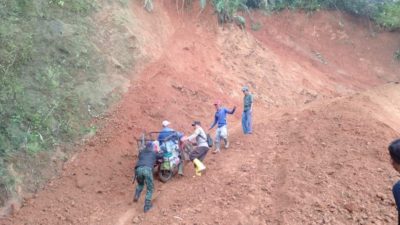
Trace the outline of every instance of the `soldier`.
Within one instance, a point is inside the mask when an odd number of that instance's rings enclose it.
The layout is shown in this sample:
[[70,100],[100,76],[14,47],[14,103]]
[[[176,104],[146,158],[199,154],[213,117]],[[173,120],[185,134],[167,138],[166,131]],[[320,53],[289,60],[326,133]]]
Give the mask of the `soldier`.
[[145,199],[144,212],[147,212],[152,206],[151,200],[154,189],[153,178],[153,168],[157,159],[162,158],[162,154],[155,151],[155,149],[152,142],[148,142],[145,148],[139,154],[137,163],[135,167],[135,179],[137,180],[138,184],[135,191],[134,202],[137,202],[143,189],[146,183],[147,189]]

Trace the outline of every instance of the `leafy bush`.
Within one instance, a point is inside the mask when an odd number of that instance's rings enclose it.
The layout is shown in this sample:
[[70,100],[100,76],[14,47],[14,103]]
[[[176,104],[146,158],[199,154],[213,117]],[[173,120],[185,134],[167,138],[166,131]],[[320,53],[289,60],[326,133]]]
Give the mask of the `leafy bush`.
[[[308,11],[313,11],[325,8],[342,10],[355,15],[367,17],[376,21],[378,24],[383,26],[392,30],[400,28],[400,0],[317,0],[213,0],[212,3],[218,15],[218,20],[221,22],[231,22],[233,15],[239,10],[248,10],[248,8],[257,8],[271,10],[275,11],[289,8],[290,9],[300,9]],[[146,10],[150,5],[151,11],[153,8],[153,0],[145,0],[146,4]],[[206,6],[207,0],[200,0],[200,5],[203,10]],[[190,1],[191,3],[191,0],[187,0],[183,2]]]
[[244,0],[213,0],[213,5],[218,15],[218,20],[220,23],[231,22],[234,15],[239,9],[247,9],[247,7]]
[[398,49],[394,54],[394,58],[398,60],[400,60],[400,49]]
[[380,9],[380,10],[376,16],[374,16],[375,21],[379,24],[391,30],[399,29],[400,27],[400,1],[395,2],[385,3]]
[[267,9],[274,10],[281,10],[287,8],[294,8],[303,9],[308,11],[312,11],[317,10],[323,8],[335,9],[339,9],[358,16],[363,16],[371,19],[377,22],[378,24],[391,30],[398,29],[400,26],[400,1],[396,0],[324,0],[253,0],[249,0],[254,5],[265,5]]
[[251,0],[254,1],[259,1],[258,5],[264,5],[266,9],[273,10],[281,10],[287,8],[296,8],[303,9],[309,11],[314,11],[320,9],[323,1],[319,0],[277,0],[273,1],[267,0]]

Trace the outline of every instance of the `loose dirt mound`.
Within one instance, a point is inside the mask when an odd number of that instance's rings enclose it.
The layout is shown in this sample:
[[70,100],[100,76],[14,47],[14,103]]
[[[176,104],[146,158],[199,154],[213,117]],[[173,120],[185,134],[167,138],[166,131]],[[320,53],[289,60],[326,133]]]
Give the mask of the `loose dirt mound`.
[[[347,17],[335,21],[336,14],[318,13],[318,18],[326,23],[325,30],[315,30],[318,39],[310,38],[307,34],[320,24],[313,25],[305,15],[297,14],[295,25],[291,25],[293,20],[289,13],[258,19],[266,25],[260,32],[244,33],[232,26],[224,30],[217,27],[210,12],[205,12],[198,18],[185,14],[177,14],[174,4],[161,3],[150,19],[137,5],[131,6],[134,14],[151,22],[142,24],[143,35],[151,35],[147,48],[156,50],[150,63],[132,80],[130,89],[119,104],[101,119],[105,125],[97,135],[86,143],[77,156],[67,163],[60,178],[52,181],[43,191],[25,201],[22,209],[10,218],[3,220],[3,224],[248,224],[315,224],[394,223],[395,213],[389,187],[396,177],[388,162],[386,146],[399,132],[399,108],[392,104],[400,95],[398,85],[390,84],[359,94],[357,92],[398,79],[399,68],[384,60],[382,55],[391,54],[388,49],[396,44],[396,39],[387,34],[361,38],[357,30],[368,31]],[[155,207],[147,214],[142,214],[143,200],[138,204],[131,204],[134,187],[131,183],[132,168],[136,159],[136,146],[132,138],[144,130],[158,130],[163,119],[171,120],[173,128],[191,133],[190,120],[199,119],[205,124],[211,123],[213,112],[212,100],[221,98],[226,106],[241,105],[242,96],[240,89],[243,84],[250,85],[255,94],[255,134],[246,137],[241,134],[239,122],[241,110],[229,119],[232,147],[219,155],[208,155],[205,162],[208,168],[207,174],[194,179],[192,166],[187,166],[184,178],[175,178],[167,184],[156,182]],[[331,30],[330,35],[344,35],[355,43],[347,53],[347,42],[332,41],[326,30]],[[366,54],[363,46],[377,46],[384,43],[378,54]],[[347,30],[330,29],[340,22],[355,28]],[[151,23],[165,22],[166,31]],[[362,54],[363,58],[359,64],[351,62]],[[160,42],[155,42],[154,33],[161,34]],[[290,29],[281,29],[285,23]],[[160,53],[158,46],[165,50]]]

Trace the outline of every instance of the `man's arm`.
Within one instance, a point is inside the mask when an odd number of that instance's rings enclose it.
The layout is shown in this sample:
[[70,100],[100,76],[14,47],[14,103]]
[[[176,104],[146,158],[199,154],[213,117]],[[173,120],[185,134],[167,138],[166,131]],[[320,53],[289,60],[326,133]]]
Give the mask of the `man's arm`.
[[164,133],[160,132],[162,133],[159,133],[157,140],[160,142],[164,141],[162,140],[162,138],[163,140],[162,135]]
[[142,155],[142,152],[144,151],[139,151],[139,152],[136,163],[134,168],[136,169],[137,168]]
[[236,106],[234,106],[232,110],[229,111],[228,109],[225,109],[226,113],[231,114],[233,114],[235,112],[236,108]]
[[160,152],[156,153],[156,160],[162,159],[163,157],[163,153],[160,149]]
[[196,138],[199,134],[200,133],[200,129],[196,129],[193,134],[186,138],[191,141]]
[[214,126],[217,124],[218,118],[217,114],[215,114],[214,122],[213,123],[209,129],[210,131],[213,127],[214,129]]
[[176,137],[179,141],[183,136],[184,136],[182,132],[175,131]]
[[253,95],[250,95],[250,109],[248,110],[252,111],[253,105]]

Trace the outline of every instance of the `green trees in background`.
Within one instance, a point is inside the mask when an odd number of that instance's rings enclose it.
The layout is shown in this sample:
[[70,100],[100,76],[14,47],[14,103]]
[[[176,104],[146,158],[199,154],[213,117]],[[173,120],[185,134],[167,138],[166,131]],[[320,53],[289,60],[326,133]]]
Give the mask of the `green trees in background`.
[[386,3],[380,6],[380,7],[377,14],[373,16],[373,19],[379,24],[391,30],[399,29],[400,27],[400,1],[395,1],[397,2],[392,2]]
[[355,15],[362,16],[372,19],[378,24],[388,29],[393,30],[400,28],[400,0],[248,0],[248,2],[257,2],[255,5],[271,10],[279,10],[287,8],[297,8],[312,11],[325,8],[326,9],[331,9],[342,10]]
[[[251,8],[256,8],[275,11],[286,9],[301,9],[309,11],[313,11],[325,8],[326,9],[333,9],[342,10],[355,15],[368,17],[376,22],[380,25],[391,30],[400,29],[400,0],[214,0],[210,1],[204,0],[200,0],[200,5],[203,10],[208,2],[212,4],[216,12],[217,12],[219,21],[222,21],[221,18],[232,18],[235,13],[239,10]],[[153,0],[146,0],[146,4],[150,4],[153,9]],[[182,0],[191,4],[192,0]],[[224,19],[223,22],[229,22],[229,19]]]

